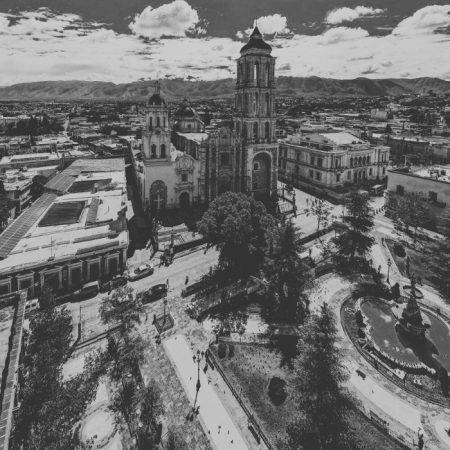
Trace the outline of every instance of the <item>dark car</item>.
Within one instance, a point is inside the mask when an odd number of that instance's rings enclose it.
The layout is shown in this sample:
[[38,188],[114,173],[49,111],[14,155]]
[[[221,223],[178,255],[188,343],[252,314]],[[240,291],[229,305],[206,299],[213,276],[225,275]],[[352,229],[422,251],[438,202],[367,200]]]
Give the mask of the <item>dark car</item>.
[[116,276],[112,278],[112,279],[101,284],[100,291],[102,293],[111,291],[123,286],[125,286],[128,282],[127,278],[123,276]]
[[160,299],[167,296],[167,285],[165,284],[159,284],[150,288],[145,294],[143,299],[143,303],[149,303]]

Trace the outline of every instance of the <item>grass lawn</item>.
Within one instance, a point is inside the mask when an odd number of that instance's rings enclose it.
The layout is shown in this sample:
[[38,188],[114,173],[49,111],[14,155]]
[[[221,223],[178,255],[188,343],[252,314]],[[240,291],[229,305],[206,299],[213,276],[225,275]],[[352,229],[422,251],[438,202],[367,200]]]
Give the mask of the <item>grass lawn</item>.
[[420,276],[424,282],[434,288],[434,282],[435,276],[431,270],[427,262],[427,256],[418,251],[405,246],[404,247],[406,255],[402,258],[395,254],[394,249],[395,241],[391,239],[385,239],[391,254],[399,270],[404,277],[408,277],[406,270],[406,256],[409,256],[410,260],[410,274],[414,273],[416,277]]
[[[294,416],[295,410],[295,404],[292,391],[293,375],[289,357],[290,352],[282,352],[276,348],[257,345],[235,345],[234,355],[230,357],[227,349],[226,356],[220,360],[223,368],[228,377],[245,402],[255,414],[256,419],[270,440],[280,450],[286,437],[286,428]],[[401,450],[402,448],[388,437],[363,416],[356,412],[351,412],[350,421],[356,433],[363,441],[365,450]],[[287,382],[287,400],[279,406],[275,406],[269,398],[268,393],[269,384],[272,377],[278,377]],[[218,345],[213,345],[212,349],[218,358]]]

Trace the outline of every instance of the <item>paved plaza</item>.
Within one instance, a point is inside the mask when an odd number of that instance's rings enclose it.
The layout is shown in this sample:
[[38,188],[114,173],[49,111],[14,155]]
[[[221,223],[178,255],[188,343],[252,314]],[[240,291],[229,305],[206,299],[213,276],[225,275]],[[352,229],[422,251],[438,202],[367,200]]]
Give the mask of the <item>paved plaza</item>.
[[[248,447],[244,441],[232,419],[219,398],[202,369],[204,365],[204,360],[200,370],[200,388],[196,405],[200,407],[199,413],[208,431],[208,433],[218,450],[248,450]],[[190,400],[193,406],[196,393],[196,386],[198,373],[197,364],[193,360],[193,354],[183,335],[179,334],[165,341],[164,345],[168,353],[175,365],[178,374],[189,396]]]

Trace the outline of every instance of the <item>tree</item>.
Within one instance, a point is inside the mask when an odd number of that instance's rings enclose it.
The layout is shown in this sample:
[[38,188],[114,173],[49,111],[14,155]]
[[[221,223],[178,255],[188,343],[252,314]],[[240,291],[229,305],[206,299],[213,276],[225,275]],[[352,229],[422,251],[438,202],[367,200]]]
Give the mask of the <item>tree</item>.
[[316,197],[310,202],[305,210],[307,216],[313,215],[317,217],[318,224],[317,231],[319,231],[320,226],[324,227],[328,226],[330,216],[333,209],[332,205],[324,199],[319,197]]
[[44,187],[47,182],[47,177],[46,177],[42,175],[37,175],[33,177],[32,181],[33,183],[30,189],[30,192],[32,196],[33,200],[35,200],[41,196],[44,192]]
[[269,298],[276,299],[278,308],[283,320],[289,322],[293,321],[302,322],[309,313],[309,298],[305,291],[311,281],[311,277],[309,272],[309,268],[302,260],[300,255],[303,249],[298,240],[298,230],[294,225],[291,219],[282,224],[278,227],[274,227],[269,237],[271,241],[267,256],[268,264],[265,272],[269,281],[268,292]]
[[204,237],[210,245],[215,246],[220,252],[219,265],[223,270],[234,274],[241,279],[249,275],[258,275],[263,263],[266,244],[266,230],[273,226],[275,220],[267,212],[263,204],[244,194],[227,192],[216,198],[209,206],[208,210],[197,224],[198,230]]
[[414,240],[416,240],[417,230],[418,226],[426,226],[429,221],[429,213],[427,197],[421,192],[406,192],[400,202],[399,209],[400,219],[407,227],[411,227],[415,229]]
[[354,189],[344,200],[344,206],[343,225],[345,226],[337,237],[332,238],[339,250],[338,254],[349,257],[353,263],[357,254],[363,256],[367,254],[374,242],[374,238],[369,235],[374,225],[372,208],[368,205],[370,200],[368,194]]
[[84,413],[86,406],[93,398],[97,389],[99,373],[94,370],[88,357],[83,372],[68,380],[62,378],[62,366],[68,359],[71,353],[72,327],[71,313],[65,308],[57,307],[54,296],[49,288],[45,287],[39,298],[39,310],[30,320],[30,337],[24,350],[23,367],[24,381],[20,391],[20,404],[14,433],[16,448],[43,450],[60,450],[71,448],[74,441],[73,429]]
[[4,188],[3,182],[0,181],[0,230],[7,226],[9,220],[11,216],[11,209],[12,205],[7,193]]
[[387,134],[391,134],[392,132],[392,128],[390,124],[387,124],[385,129],[385,133]]
[[337,328],[330,307],[325,303],[318,313],[312,315],[301,329],[297,349],[298,355],[294,363],[295,379],[296,418],[288,427],[288,448],[292,449],[319,450],[342,450],[350,448],[357,448],[355,444],[355,438],[348,421],[348,413],[352,406],[352,400],[350,395],[343,385],[348,379],[348,374],[344,364],[342,350],[337,346],[338,342]]
[[165,449],[168,450],[186,450],[188,449],[188,445],[177,431],[173,429],[169,429],[168,434],[167,440],[165,445]]
[[428,260],[432,272],[435,276],[433,283],[438,289],[442,297],[450,304],[450,221],[450,210],[444,216],[439,219],[438,224],[438,230],[443,236],[443,238],[436,242],[431,246],[430,253]]
[[128,333],[136,329],[137,325],[141,323],[141,315],[146,311],[140,299],[134,294],[134,290],[129,286],[122,286],[115,290],[109,295],[103,297],[99,309],[100,318],[104,324],[111,325],[120,325],[123,327],[122,334]]

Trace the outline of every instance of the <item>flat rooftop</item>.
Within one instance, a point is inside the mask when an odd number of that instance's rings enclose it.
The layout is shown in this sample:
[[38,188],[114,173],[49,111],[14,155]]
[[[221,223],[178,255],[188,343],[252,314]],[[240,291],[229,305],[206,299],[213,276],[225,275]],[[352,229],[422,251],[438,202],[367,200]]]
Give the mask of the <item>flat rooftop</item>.
[[450,165],[445,166],[435,166],[427,168],[422,168],[417,170],[411,173],[420,177],[432,179],[444,182],[450,183]]
[[18,163],[22,163],[26,164],[28,162],[44,161],[47,160],[50,162],[53,162],[59,160],[58,155],[54,153],[29,153],[23,154],[8,156],[4,156],[0,161],[0,165],[6,165]]

